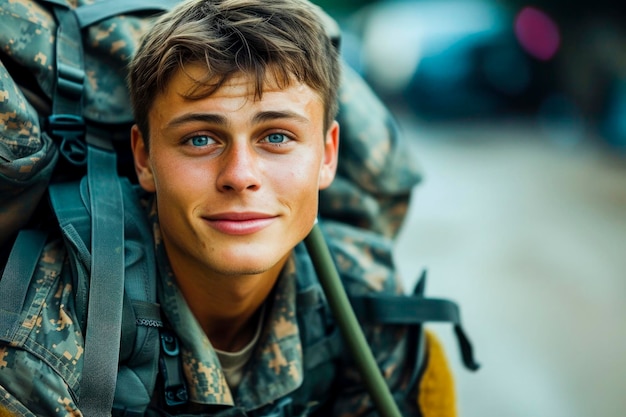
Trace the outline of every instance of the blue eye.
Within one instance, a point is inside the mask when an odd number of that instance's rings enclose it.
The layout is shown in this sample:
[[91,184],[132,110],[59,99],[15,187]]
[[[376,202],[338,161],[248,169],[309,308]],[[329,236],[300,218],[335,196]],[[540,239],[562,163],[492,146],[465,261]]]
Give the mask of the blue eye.
[[269,143],[282,143],[286,141],[288,139],[286,135],[279,133],[274,133],[267,136],[266,139]]
[[200,136],[195,136],[190,139],[190,143],[194,146],[199,147],[205,146],[209,144],[210,138],[207,136],[202,135]]

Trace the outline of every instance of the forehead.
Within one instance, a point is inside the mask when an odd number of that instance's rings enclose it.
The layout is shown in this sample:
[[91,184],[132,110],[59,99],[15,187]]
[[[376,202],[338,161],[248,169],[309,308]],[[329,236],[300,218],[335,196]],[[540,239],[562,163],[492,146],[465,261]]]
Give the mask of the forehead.
[[186,99],[192,100],[205,98],[211,96],[246,97],[255,101],[262,100],[267,93],[285,91],[289,90],[291,94],[302,94],[309,95],[313,93],[322,99],[322,95],[311,87],[299,81],[292,76],[285,79],[281,78],[272,68],[268,67],[262,80],[258,80],[256,73],[242,72],[237,72],[224,79],[220,76],[211,77],[207,74],[208,70],[203,63],[190,63],[175,71],[173,75],[165,86],[164,93],[174,93]]
[[[256,75],[242,72],[234,74],[225,80],[207,78],[207,69],[201,64],[190,64],[181,69],[178,69],[168,81],[163,91],[156,94],[152,109],[160,113],[164,110],[168,112],[173,111],[176,106],[200,106],[204,104],[215,103],[225,106],[224,110],[236,111],[245,105],[252,106],[270,106],[274,104],[282,106],[292,105],[310,108],[315,107],[315,111],[324,110],[324,103],[320,94],[307,85],[292,78],[286,83],[281,83],[269,73],[261,85],[257,83]],[[212,87],[221,82],[218,88]]]
[[203,115],[213,114],[231,126],[249,126],[272,119],[277,120],[281,114],[284,121],[288,114],[316,131],[323,131],[325,124],[325,107],[319,94],[305,84],[294,80],[286,86],[281,86],[271,80],[264,82],[261,97],[256,92],[256,78],[246,73],[238,73],[227,79],[216,89],[209,94],[198,94],[197,81],[206,75],[206,70],[200,66],[191,66],[183,70],[176,72],[163,92],[157,94],[148,115],[148,122],[155,131],[168,131],[176,126],[183,126],[180,121],[206,119]]

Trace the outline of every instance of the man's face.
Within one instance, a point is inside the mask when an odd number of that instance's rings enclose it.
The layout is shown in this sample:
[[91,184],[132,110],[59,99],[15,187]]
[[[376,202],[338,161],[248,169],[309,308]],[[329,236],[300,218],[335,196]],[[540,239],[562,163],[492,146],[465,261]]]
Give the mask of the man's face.
[[[205,276],[209,274],[216,276],[249,275],[279,270],[293,247],[308,234],[317,214],[319,189],[329,186],[335,174],[338,144],[338,127],[336,123],[325,133],[323,128],[324,108],[318,94],[304,84],[295,83],[282,90],[268,83],[260,100],[255,100],[251,80],[243,75],[234,77],[211,96],[194,101],[183,98],[193,84],[185,72],[179,71],[172,79],[165,92],[157,96],[149,114],[150,136],[149,153],[137,128],[133,128],[132,143],[140,185],[148,191],[156,192],[161,234],[173,269],[177,276]],[[186,71],[191,75],[201,79],[203,68],[190,65]]]

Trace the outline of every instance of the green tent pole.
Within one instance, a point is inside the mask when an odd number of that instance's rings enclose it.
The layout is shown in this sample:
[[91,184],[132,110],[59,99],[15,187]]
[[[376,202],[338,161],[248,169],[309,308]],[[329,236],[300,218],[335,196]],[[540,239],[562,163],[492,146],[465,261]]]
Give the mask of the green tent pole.
[[382,417],[402,417],[390,391],[380,371],[350,303],[326,243],[317,222],[305,240],[305,244],[310,255],[331,309],[349,349],[353,356],[372,399]]

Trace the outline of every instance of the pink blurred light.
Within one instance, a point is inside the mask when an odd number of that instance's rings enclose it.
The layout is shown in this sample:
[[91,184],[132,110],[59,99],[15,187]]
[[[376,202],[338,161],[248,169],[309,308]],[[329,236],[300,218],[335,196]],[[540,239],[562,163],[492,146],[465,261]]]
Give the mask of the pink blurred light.
[[540,10],[532,7],[525,7],[517,15],[515,21],[515,32],[518,40],[523,48],[530,54],[536,58],[545,61],[549,60],[555,55],[559,48],[561,39],[558,27],[556,24],[547,14]]

